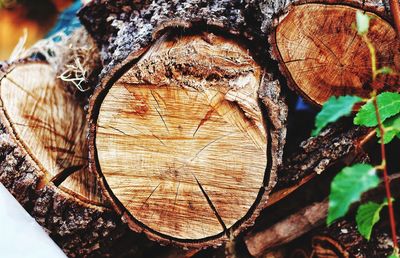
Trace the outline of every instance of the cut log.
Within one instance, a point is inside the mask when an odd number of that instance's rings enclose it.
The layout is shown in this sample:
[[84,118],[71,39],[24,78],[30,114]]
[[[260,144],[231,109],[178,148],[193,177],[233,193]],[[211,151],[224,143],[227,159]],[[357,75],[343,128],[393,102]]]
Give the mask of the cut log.
[[200,4],[196,1],[184,0],[176,2],[166,1],[140,1],[140,5],[126,0],[118,0],[106,4],[102,1],[92,1],[81,10],[79,14],[81,21],[99,45],[105,65],[101,76],[106,76],[114,66],[137,53],[136,57],[154,41],[162,32],[171,28],[195,28],[205,30],[214,28],[250,39],[257,50],[257,54],[265,63],[270,64],[269,46],[266,41],[269,35],[272,46],[272,57],[279,61],[281,71],[292,88],[302,93],[304,97],[314,103],[321,104],[331,95],[346,94],[368,95],[372,88],[380,90],[395,90],[394,86],[399,82],[399,76],[380,75],[376,84],[368,86],[371,81],[368,49],[358,36],[352,25],[355,21],[356,10],[366,11],[375,18],[371,22],[370,38],[377,49],[378,66],[391,66],[399,71],[399,41],[395,39],[395,32],[387,1],[377,0],[348,0],[344,2],[329,0],[306,1],[300,0],[278,1],[271,2],[258,0],[246,1],[205,1]]
[[[114,66],[127,59],[136,57],[166,31],[172,28],[200,28],[205,31],[214,30],[221,30],[236,35],[240,35],[248,39],[259,39],[261,19],[261,13],[258,1],[205,1],[201,2],[189,0],[173,2],[167,0],[157,1],[139,1],[117,0],[108,2],[100,1],[92,1],[82,8],[78,15],[83,24],[99,45],[105,65],[101,76],[107,76]],[[269,50],[264,47],[259,50],[265,53]]]
[[[67,90],[61,80],[57,79],[54,70],[45,62],[22,61],[2,67],[0,86],[1,107],[0,112],[0,181],[24,207],[49,233],[53,239],[69,257],[108,257],[117,255],[131,255],[137,257],[163,257],[155,254],[158,250],[166,256],[170,253],[169,249],[157,247],[142,236],[132,233],[105,201],[98,186],[96,176],[88,172],[87,147],[86,139],[87,125],[83,108]],[[138,245],[142,246],[144,250],[137,250]]]
[[[370,53],[366,44],[358,34],[354,26],[356,13],[358,9],[350,6],[312,3],[293,5],[288,13],[279,18],[281,20],[270,38],[273,49],[272,54],[279,62],[281,71],[287,80],[289,86],[299,92],[312,103],[321,105],[331,96],[338,96],[348,94],[368,97],[372,90],[385,91],[396,91],[400,79],[400,75],[392,75],[382,74],[378,76],[376,81],[372,84],[372,74]],[[377,59],[377,67],[389,66],[396,70],[400,69],[400,42],[396,36],[396,32],[392,25],[382,17],[372,12],[366,12],[372,17],[368,36],[376,49]]]
[[198,246],[217,243],[227,238],[230,233],[235,235],[253,221],[266,202],[266,198],[275,182],[275,174],[282,150],[286,109],[284,103],[274,96],[279,96],[279,87],[273,87],[259,65],[254,61],[247,48],[228,38],[210,33],[179,35],[167,34],[161,37],[140,59],[116,71],[113,79],[104,81],[95,92],[90,104],[90,137],[91,169],[97,173],[114,206],[125,218],[133,230],[146,232],[153,239],[189,246]]
[[98,203],[102,203],[102,196],[99,192],[95,178],[92,174],[79,171],[87,171],[88,164],[87,159],[87,146],[85,142],[87,127],[83,109],[63,88],[61,81],[55,79],[55,75],[51,67],[44,63],[23,63],[10,66],[4,75],[0,85],[1,89],[0,96],[2,107],[0,115],[3,125],[13,136],[25,152],[32,160],[32,166],[36,167],[43,172],[43,179],[39,187],[47,184],[51,181],[58,185],[69,175],[76,172],[82,176],[81,180],[87,181],[87,193],[83,192],[79,182],[75,183],[65,184],[64,188],[74,192],[87,201]]
[[[280,83],[267,73],[278,69],[266,65],[273,64],[268,53],[267,33],[273,27],[275,54],[291,86],[313,103],[322,103],[326,94],[331,95],[337,70],[333,64],[343,65],[342,53],[346,62],[353,58],[354,65],[346,64],[339,72],[357,69],[362,73],[357,77],[352,75],[350,83],[362,81],[362,91],[345,89],[343,93],[367,94],[367,69],[357,63],[367,56],[353,30],[350,38],[346,29],[350,18],[342,18],[344,14],[352,15],[356,9],[347,5],[307,4],[279,1],[275,5],[262,1],[212,1],[201,3],[194,1],[139,1],[97,1],[90,2],[81,12],[81,19],[100,45],[105,66],[99,77],[101,81],[90,100],[89,159],[91,172],[87,171],[84,112],[62,88],[63,84],[52,76],[38,76],[50,71],[49,65],[36,63],[20,64],[7,70],[0,86],[2,135],[0,179],[34,216],[47,229],[70,256],[97,255],[112,256],[116,250],[137,256],[147,256],[136,252],[138,246],[155,246],[138,235],[128,232],[120,217],[133,229],[163,243],[172,243],[187,247],[202,247],[219,244],[235,236],[252,224],[263,208],[281,199],[338,160],[354,152],[354,144],[359,132],[343,133],[349,138],[329,144],[331,137],[311,139],[294,157],[279,181],[282,188],[266,201],[277,180],[276,172],[281,162],[286,131],[285,124],[287,109],[280,92]],[[317,93],[302,89],[307,83],[295,81],[289,69],[293,59],[285,64],[283,51],[291,58],[291,45],[279,48],[292,28],[299,28],[299,33],[320,54],[315,62],[327,62],[328,82],[317,76],[307,58],[302,69],[307,78],[320,87]],[[374,12],[377,17],[372,23],[372,40],[382,45],[378,50],[379,65],[398,65],[398,49],[388,45],[393,40],[391,24],[386,21],[379,1],[366,1],[353,6]],[[319,17],[331,12],[335,7],[340,15],[332,15],[318,27],[305,14],[304,23],[297,24],[299,11],[315,13]],[[391,90],[398,77],[381,76],[375,88]],[[323,43],[314,45],[305,34],[323,28]],[[339,43],[348,44],[351,51],[359,51],[359,56],[346,55]],[[324,49],[325,40],[337,48]],[[310,54],[301,47],[296,54]],[[317,146],[326,146],[326,152],[319,152]],[[335,51],[342,51],[336,63]],[[280,23],[273,23],[273,18],[282,18]],[[108,209],[108,201],[117,212]],[[170,28],[186,28],[184,32]],[[379,30],[387,33],[384,38]]]

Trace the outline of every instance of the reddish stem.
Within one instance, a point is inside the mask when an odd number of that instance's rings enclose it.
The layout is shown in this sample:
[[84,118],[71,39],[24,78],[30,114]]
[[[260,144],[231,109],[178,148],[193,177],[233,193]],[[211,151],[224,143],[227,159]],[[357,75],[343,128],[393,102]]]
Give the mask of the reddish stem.
[[373,98],[373,102],[375,109],[376,116],[378,123],[380,133],[381,137],[380,144],[383,169],[384,181],[387,199],[388,201],[388,206],[390,223],[393,245],[393,246],[396,251],[398,247],[397,242],[396,230],[396,226],[393,208],[389,180],[387,170],[386,160],[386,156],[384,140],[384,130],[381,119],[377,102],[377,98],[375,95]]
[[392,13],[393,18],[397,32],[397,35],[400,36],[400,8],[398,0],[389,0],[391,13]]

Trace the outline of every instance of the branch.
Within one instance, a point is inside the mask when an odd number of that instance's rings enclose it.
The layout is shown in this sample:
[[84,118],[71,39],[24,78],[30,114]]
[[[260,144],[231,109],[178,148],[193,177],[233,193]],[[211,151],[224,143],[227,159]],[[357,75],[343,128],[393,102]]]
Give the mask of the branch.
[[264,253],[268,249],[287,243],[296,238],[323,224],[327,215],[328,204],[328,200],[324,200],[323,202],[315,203],[291,215],[263,231],[255,233],[250,232],[245,238],[245,243],[251,255],[258,257]]

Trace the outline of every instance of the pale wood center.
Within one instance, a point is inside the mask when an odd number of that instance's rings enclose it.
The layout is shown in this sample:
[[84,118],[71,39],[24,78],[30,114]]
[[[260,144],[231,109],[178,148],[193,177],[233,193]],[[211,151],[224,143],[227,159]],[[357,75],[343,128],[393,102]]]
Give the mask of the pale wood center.
[[97,123],[96,144],[98,160],[103,174],[112,192],[134,218],[156,232],[176,238],[185,239],[201,239],[219,234],[245,216],[255,201],[262,187],[267,163],[267,136],[258,102],[257,92],[260,81],[260,69],[250,57],[247,52],[236,44],[223,38],[212,35],[211,41],[198,36],[190,36],[172,40],[164,39],[158,43],[133,67],[113,85],[102,102]]
[[29,63],[25,64],[17,64],[7,74],[3,75],[0,86],[1,109],[2,121],[8,121],[15,136],[19,142],[43,172],[47,180],[51,180],[63,173],[67,173],[75,171],[74,176],[63,183],[63,187],[76,194],[95,202],[101,201],[96,189],[96,180],[94,175],[88,173],[87,148],[86,138],[87,130],[86,118],[82,106],[64,89],[65,85],[58,79],[49,65],[42,63]]
[[[364,96],[368,96],[372,89],[391,89],[400,81],[399,77],[380,75],[376,84],[370,86],[372,77],[370,55],[368,48],[355,29],[355,17],[357,9],[348,6],[316,4],[305,4],[294,7],[278,26],[276,34],[276,42],[279,53],[295,85],[312,101],[321,104],[331,96],[350,94]],[[378,67],[389,66],[398,70],[400,66],[400,45],[396,38],[396,32],[389,23],[372,13],[366,13],[373,17],[368,35],[375,47],[377,55]]]

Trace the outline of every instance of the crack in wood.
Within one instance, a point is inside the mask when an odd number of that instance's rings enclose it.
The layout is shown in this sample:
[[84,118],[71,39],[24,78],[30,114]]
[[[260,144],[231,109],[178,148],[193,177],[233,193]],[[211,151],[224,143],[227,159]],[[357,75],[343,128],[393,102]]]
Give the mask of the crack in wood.
[[205,115],[203,119],[201,119],[201,120],[193,134],[193,139],[200,128],[206,121],[210,119],[212,114],[213,114],[214,110],[212,107]]
[[218,221],[222,227],[223,228],[223,232],[229,237],[229,233],[230,234],[222,218],[215,207],[207,193],[197,178],[193,172],[192,173],[192,174],[196,181],[202,193],[206,199],[209,206],[215,215]]
[[157,108],[156,106],[153,106],[161,119],[168,133],[170,133],[169,129],[163,117],[160,112]]
[[[141,206],[138,212],[140,212],[143,208],[147,202],[158,188],[161,184],[161,183],[162,182],[158,183],[158,185],[152,190],[150,194],[145,200]],[[133,201],[132,199],[131,203]]]
[[51,178],[49,181],[53,183],[54,183],[55,186],[59,186],[71,175],[76,172],[85,167],[87,167],[87,165],[75,165],[77,166],[72,166],[65,169]]

